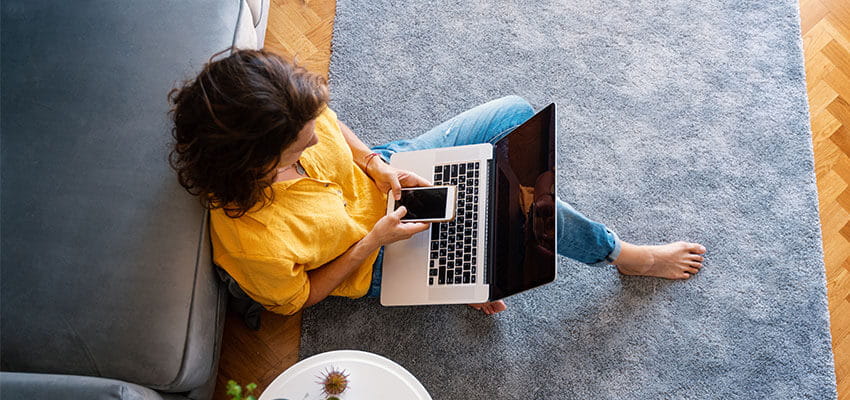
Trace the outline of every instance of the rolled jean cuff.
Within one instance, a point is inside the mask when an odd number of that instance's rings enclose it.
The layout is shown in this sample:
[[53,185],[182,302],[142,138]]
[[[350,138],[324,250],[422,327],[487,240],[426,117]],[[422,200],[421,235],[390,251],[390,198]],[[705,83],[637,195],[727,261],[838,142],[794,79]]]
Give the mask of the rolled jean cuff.
[[614,248],[610,254],[606,256],[606,260],[610,263],[614,263],[614,260],[618,258],[622,249],[622,242],[618,236],[615,232],[611,231],[606,228],[606,231],[613,235],[615,244]]
[[604,266],[612,264],[619,256],[622,250],[622,242],[618,235],[614,232],[607,228],[605,228],[606,232],[610,234],[613,238],[614,246],[613,250],[602,260],[598,262],[590,264],[588,265],[595,266]]

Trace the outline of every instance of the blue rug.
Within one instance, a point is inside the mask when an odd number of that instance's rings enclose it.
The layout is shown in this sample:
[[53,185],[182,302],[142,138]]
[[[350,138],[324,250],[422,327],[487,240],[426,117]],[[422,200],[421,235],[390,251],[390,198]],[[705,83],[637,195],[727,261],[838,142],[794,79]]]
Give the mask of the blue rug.
[[507,299],[509,310],[492,318],[464,306],[382,308],[375,300],[330,299],[304,312],[301,357],[336,349],[361,349],[391,358],[415,374],[436,399],[502,399],[809,398],[836,398],[824,270],[797,4],[796,0],[758,1],[460,1],[338,1],[330,72],[332,107],[369,145],[416,135],[466,109],[504,95],[518,94],[539,108],[553,101],[559,105],[559,196],[634,244],[657,244],[680,240],[700,242],[708,248],[703,271],[687,282],[621,276],[612,268],[593,268],[568,259],[559,259],[559,279],[553,284]]

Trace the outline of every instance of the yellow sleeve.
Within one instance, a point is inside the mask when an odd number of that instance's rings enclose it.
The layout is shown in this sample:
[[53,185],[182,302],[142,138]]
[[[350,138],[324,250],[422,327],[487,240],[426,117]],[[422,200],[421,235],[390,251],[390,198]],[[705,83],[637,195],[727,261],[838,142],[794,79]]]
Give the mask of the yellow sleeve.
[[272,312],[285,315],[291,315],[301,310],[306,302],[310,292],[310,283],[308,275],[303,266],[283,259],[264,257],[226,254],[217,261],[236,281],[246,294]]

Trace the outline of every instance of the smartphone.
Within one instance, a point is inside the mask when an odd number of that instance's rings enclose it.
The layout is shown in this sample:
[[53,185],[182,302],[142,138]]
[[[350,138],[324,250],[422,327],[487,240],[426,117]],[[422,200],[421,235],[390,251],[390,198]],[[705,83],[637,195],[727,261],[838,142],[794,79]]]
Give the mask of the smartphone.
[[407,208],[407,214],[401,220],[405,222],[445,222],[454,219],[456,210],[456,186],[432,186],[430,187],[414,187],[401,189],[401,199],[396,202],[390,190],[388,197],[388,202],[387,215],[403,205]]

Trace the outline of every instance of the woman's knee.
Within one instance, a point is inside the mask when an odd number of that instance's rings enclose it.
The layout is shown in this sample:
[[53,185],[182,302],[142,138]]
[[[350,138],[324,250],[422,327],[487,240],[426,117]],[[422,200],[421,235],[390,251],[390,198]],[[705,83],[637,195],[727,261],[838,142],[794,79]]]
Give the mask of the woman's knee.
[[508,95],[496,100],[499,104],[501,111],[508,114],[515,115],[523,122],[535,114],[533,108],[527,100],[517,95]]
[[512,105],[515,107],[526,109],[533,112],[533,109],[529,102],[524,98],[518,95],[508,95],[498,99]]
[[491,142],[499,139],[512,129],[526,121],[534,115],[534,111],[531,105],[522,97],[515,95],[510,95],[491,101],[488,105],[493,108],[492,114],[498,122],[492,129],[491,134]]

